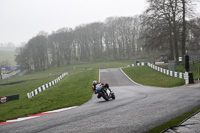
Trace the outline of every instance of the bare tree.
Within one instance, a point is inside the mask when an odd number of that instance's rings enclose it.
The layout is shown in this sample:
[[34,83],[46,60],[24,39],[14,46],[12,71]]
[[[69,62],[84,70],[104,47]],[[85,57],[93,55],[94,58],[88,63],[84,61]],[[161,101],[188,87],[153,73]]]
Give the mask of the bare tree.
[[31,59],[28,48],[27,49],[27,45],[26,45],[23,47],[17,48],[16,51],[16,55],[15,60],[17,63],[17,65],[21,66],[24,70],[28,70],[28,72],[32,72],[31,63]]
[[[153,32],[155,30],[160,33],[161,32],[165,31],[164,35],[169,35],[165,37],[158,40],[167,40],[168,37],[169,42],[166,44],[169,45],[170,51],[170,55],[176,60],[177,64],[180,50],[182,54],[182,57],[185,53],[185,47],[186,39],[185,41],[186,31],[186,20],[185,22],[186,13],[189,13],[189,9],[191,2],[190,0],[186,2],[185,0],[148,0],[147,3],[148,1],[150,5],[149,7],[146,11],[144,16],[146,16],[144,20],[147,21],[144,23],[151,26],[147,26],[149,30],[149,31]],[[157,36],[155,33],[154,36],[152,36],[148,39],[157,38]],[[155,40],[151,45],[155,46]],[[164,41],[160,42],[161,43]]]
[[200,35],[199,37],[200,33],[200,18],[196,18],[191,20],[188,22],[189,27],[188,25],[187,32],[188,36],[187,37],[188,45],[186,46],[188,50],[192,51],[197,50],[199,50],[200,48]]
[[75,36],[75,42],[77,46],[77,51],[78,57],[80,61],[90,61],[91,52],[90,50],[89,41],[88,37],[89,39],[89,34],[88,30],[85,25],[80,26],[76,27],[74,32]]

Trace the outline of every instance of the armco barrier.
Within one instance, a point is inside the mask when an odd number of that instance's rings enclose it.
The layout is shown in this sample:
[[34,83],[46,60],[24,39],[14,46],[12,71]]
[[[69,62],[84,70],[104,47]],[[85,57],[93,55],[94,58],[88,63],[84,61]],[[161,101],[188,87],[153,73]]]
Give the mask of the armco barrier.
[[45,90],[50,87],[54,85],[61,80],[64,76],[68,75],[67,71],[66,73],[64,73],[54,80],[46,84],[41,86],[42,87],[39,87],[33,91],[29,93],[27,93],[28,98],[31,98]]
[[149,67],[162,73],[173,77],[180,78],[185,80],[185,84],[188,84],[189,82],[189,73],[187,72],[184,73],[172,71],[162,68],[159,67],[154,65],[155,64],[147,63],[141,62],[143,63],[137,63],[136,65],[134,64],[129,65],[132,66],[149,66]]

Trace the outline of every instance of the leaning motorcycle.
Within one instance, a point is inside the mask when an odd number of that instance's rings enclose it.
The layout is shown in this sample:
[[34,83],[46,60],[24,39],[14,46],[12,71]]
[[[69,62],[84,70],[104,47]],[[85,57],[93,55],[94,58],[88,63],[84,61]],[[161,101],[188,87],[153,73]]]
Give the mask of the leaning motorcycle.
[[98,87],[96,90],[96,91],[98,94],[99,95],[105,99],[107,101],[108,101],[112,98],[113,99],[115,99],[115,95],[113,91],[109,91],[111,90],[105,87]]

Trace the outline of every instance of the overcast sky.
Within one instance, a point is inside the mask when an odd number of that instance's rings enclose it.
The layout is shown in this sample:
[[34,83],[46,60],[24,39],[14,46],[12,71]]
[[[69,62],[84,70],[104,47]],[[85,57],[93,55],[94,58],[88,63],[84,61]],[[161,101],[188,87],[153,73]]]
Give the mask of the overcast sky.
[[146,4],[146,0],[0,0],[0,43],[12,42],[16,45],[18,45],[22,42],[28,42],[28,40],[37,35],[40,31],[44,31],[50,33],[64,27],[68,27],[73,28],[79,25],[98,21],[103,22],[107,17],[120,16],[133,16],[141,14],[147,6]]

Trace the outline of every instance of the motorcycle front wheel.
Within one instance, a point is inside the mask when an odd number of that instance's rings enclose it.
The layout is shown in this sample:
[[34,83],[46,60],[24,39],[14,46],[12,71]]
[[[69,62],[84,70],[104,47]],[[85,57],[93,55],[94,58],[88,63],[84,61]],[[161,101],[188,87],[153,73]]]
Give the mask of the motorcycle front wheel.
[[112,99],[115,99],[115,94],[113,92],[112,97]]
[[101,91],[101,95],[107,102],[109,99],[109,98],[107,94],[108,93],[102,92]]

